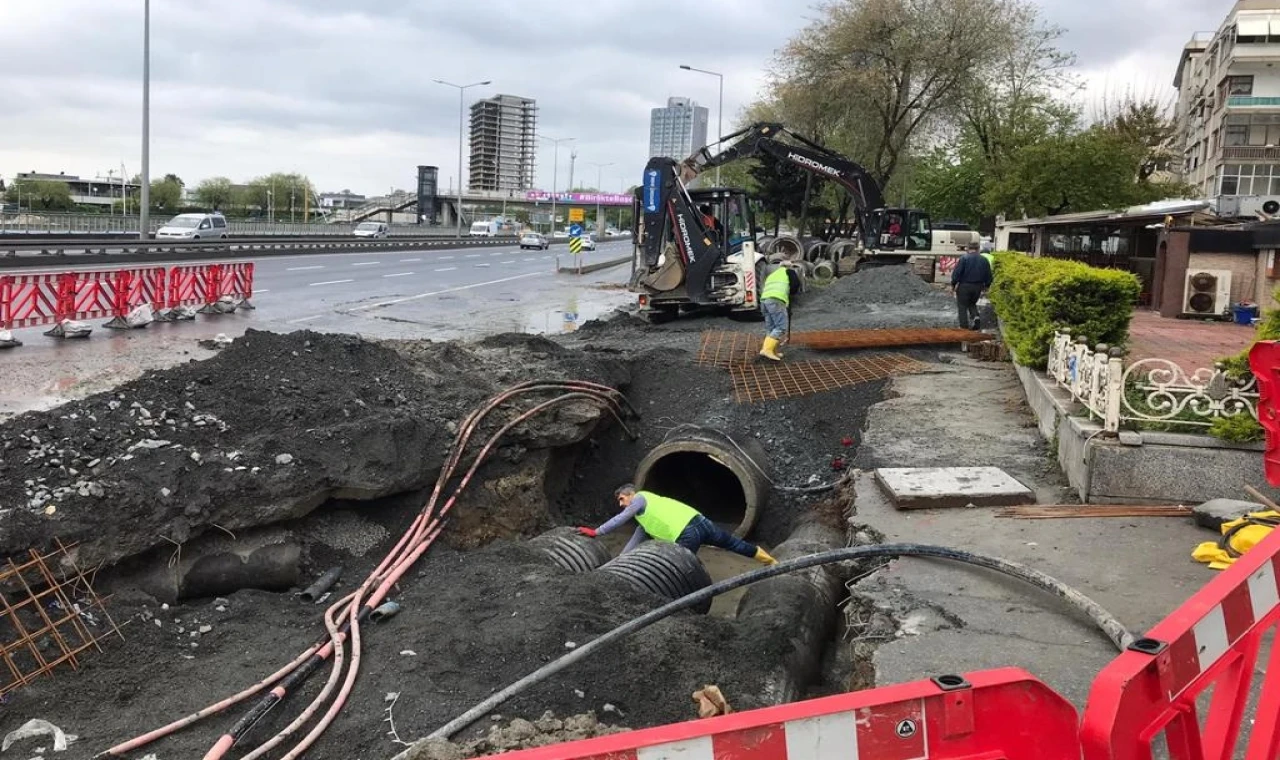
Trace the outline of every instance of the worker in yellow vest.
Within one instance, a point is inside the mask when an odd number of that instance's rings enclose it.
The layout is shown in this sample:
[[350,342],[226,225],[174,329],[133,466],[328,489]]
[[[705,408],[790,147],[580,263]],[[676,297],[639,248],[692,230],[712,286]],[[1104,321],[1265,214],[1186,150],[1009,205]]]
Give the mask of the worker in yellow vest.
[[725,531],[692,507],[677,500],[645,491],[638,491],[633,484],[626,484],[615,492],[621,512],[597,528],[581,527],[577,531],[584,536],[595,537],[609,533],[631,520],[635,520],[638,526],[622,552],[627,553],[647,538],[677,544],[696,554],[701,545],[707,544],[728,550],[768,565],[776,564],[776,560],[761,548]]
[[781,342],[789,334],[789,325],[791,300],[800,293],[801,281],[799,275],[791,268],[784,265],[780,265],[767,276],[760,293],[761,307],[765,317],[767,333],[759,356],[775,361],[781,361],[783,357],[777,350]]

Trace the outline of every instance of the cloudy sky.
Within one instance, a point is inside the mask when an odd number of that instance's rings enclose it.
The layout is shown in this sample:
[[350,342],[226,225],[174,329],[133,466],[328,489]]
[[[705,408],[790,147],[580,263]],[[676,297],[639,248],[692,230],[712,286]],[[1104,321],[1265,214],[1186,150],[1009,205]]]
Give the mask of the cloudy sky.
[[[597,0],[593,3],[534,3],[527,0],[400,0],[390,3],[325,0],[152,0],[152,175],[176,172],[190,184],[218,174],[241,180],[278,170],[307,173],[322,192],[347,188],[370,195],[412,185],[416,164],[439,165],[442,188],[457,174],[458,92],[431,82],[492,80],[492,86],[468,91],[468,97],[506,93],[538,99],[541,135],[576,138],[578,184],[594,185],[600,162],[605,191],[634,183],[646,159],[649,110],[672,95],[687,95],[712,108],[711,129],[715,130],[716,79],[677,69],[680,63],[725,72],[726,131],[738,111],[756,96],[772,52],[813,16],[814,0]],[[138,171],[140,151],[142,0],[0,0],[0,177],[31,170],[100,177],[124,163],[130,175]],[[1181,46],[1196,31],[1216,28],[1233,4],[1227,0],[1038,0],[1046,19],[1069,30],[1063,46],[1076,52],[1091,94],[1134,88],[1143,93],[1167,94]],[[551,186],[552,148],[543,142],[536,175],[539,187]],[[567,184],[569,147],[561,145],[560,187]]]

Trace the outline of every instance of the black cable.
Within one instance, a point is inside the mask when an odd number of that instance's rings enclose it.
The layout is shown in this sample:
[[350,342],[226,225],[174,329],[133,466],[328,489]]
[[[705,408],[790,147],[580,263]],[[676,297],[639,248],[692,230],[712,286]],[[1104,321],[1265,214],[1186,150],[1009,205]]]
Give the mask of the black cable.
[[[645,628],[679,611],[691,608],[717,595],[770,578],[813,567],[844,561],[909,556],[940,558],[987,568],[1025,581],[1060,598],[1087,615],[1107,636],[1119,650],[1124,651],[1136,638],[1118,620],[1093,600],[1077,590],[1041,572],[1012,561],[946,547],[916,544],[889,544],[844,548],[804,556],[718,582],[629,621],[566,654],[498,692],[430,734],[428,738],[448,738],[486,714],[500,704],[613,642]],[[396,756],[393,760],[406,760],[407,751]]]

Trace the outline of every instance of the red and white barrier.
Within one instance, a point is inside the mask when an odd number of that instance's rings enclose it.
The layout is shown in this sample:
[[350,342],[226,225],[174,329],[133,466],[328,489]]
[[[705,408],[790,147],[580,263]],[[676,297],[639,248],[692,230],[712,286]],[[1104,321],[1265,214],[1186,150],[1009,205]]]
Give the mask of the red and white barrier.
[[126,329],[143,326],[150,320],[136,317],[140,307],[147,307],[165,319],[165,312],[180,306],[206,307],[210,313],[227,313],[240,308],[251,308],[254,265],[250,262],[228,265],[176,266],[167,270],[161,267],[106,271],[79,271],[51,274],[0,275],[0,331],[50,324],[54,327],[45,334],[57,337],[86,337],[89,330],[68,330],[67,326],[76,321],[109,317],[106,327]]
[[1071,704],[1025,671],[1010,668],[898,685],[591,739],[505,754],[503,760],[995,760],[1006,757],[1022,760],[1078,760],[1080,752],[1076,713]]
[[[1102,671],[1094,683],[1081,728],[1086,760],[1145,760],[1161,756],[1176,760],[1230,760],[1234,757],[1263,760],[1280,757],[1280,648],[1271,642],[1265,662],[1260,662],[1265,640],[1280,624],[1280,571],[1280,530],[1274,532],[1242,557]],[[1250,704],[1257,676],[1261,698]],[[1247,730],[1241,732],[1246,715],[1251,719]]]

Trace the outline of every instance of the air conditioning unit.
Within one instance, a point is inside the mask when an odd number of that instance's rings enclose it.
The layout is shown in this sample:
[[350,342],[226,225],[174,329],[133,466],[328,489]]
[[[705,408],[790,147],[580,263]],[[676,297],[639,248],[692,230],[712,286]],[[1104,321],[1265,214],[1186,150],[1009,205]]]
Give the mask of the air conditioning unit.
[[1220,316],[1228,312],[1230,305],[1232,272],[1228,270],[1187,269],[1183,313],[1187,315],[1206,317]]
[[1260,218],[1267,219],[1280,215],[1280,196],[1268,195],[1251,195],[1247,196],[1225,197],[1221,200],[1227,201],[1221,205],[1218,212],[1222,216],[1241,218],[1256,219]]

